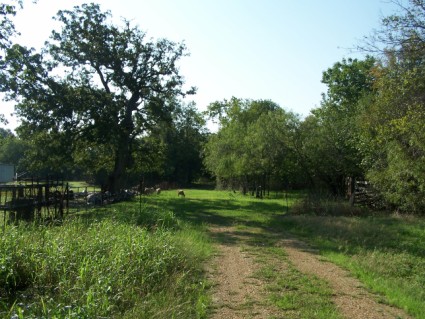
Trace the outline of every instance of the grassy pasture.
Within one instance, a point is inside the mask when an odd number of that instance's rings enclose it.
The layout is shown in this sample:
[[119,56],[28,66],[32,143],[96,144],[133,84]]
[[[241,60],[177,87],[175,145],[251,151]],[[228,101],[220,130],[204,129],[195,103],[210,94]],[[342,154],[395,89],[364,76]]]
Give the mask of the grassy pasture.
[[[53,226],[19,224],[2,229],[0,244],[0,317],[31,318],[207,318],[209,305],[208,288],[202,270],[213,251],[213,242],[233,239],[216,237],[206,231],[208,225],[235,226],[241,233],[256,230],[244,247],[257,257],[262,269],[256,274],[269,283],[270,302],[285,312],[287,318],[339,318],[329,301],[332,295],[325,283],[302,274],[290,267],[284,271],[276,271],[277,260],[285,260],[285,254],[274,246],[282,232],[289,232],[313,244],[324,257],[348,269],[372,290],[381,294],[383,302],[394,304],[405,309],[416,318],[425,319],[425,220],[415,217],[365,215],[361,217],[331,216],[318,216],[307,214],[291,214],[291,208],[304,197],[302,193],[292,193],[287,197],[274,193],[268,198],[261,200],[226,191],[188,190],[185,198],[177,197],[176,191],[163,191],[160,195],[144,196],[133,200],[74,213],[61,225]],[[299,303],[300,300],[312,300],[311,304]],[[320,313],[311,310],[321,308]]]
[[[199,226],[205,223],[226,226],[236,226],[242,231],[250,226],[261,230],[257,238],[253,238],[253,248],[261,242],[262,247],[274,251],[274,238],[267,236],[272,233],[288,232],[308,242],[320,251],[323,257],[349,270],[370,289],[381,296],[381,302],[392,304],[405,310],[416,318],[425,319],[425,221],[422,217],[369,214],[366,210],[357,208],[353,211],[344,204],[326,200],[323,216],[317,216],[309,211],[299,212],[300,201],[305,196],[301,193],[290,193],[288,200],[282,195],[271,194],[270,199],[261,200],[226,191],[212,191],[188,190],[185,199],[179,198],[172,192],[165,193],[162,198],[153,196],[147,200],[153,203],[159,203],[172,210],[181,218]],[[285,213],[289,204],[289,214]],[[265,264],[266,269],[271,264]],[[292,215],[291,210],[297,213]]]
[[[276,247],[276,243],[279,239],[272,227],[278,224],[287,211],[287,205],[291,206],[303,196],[301,193],[292,193],[288,197],[283,194],[272,193],[269,198],[263,200],[227,191],[209,191],[188,189],[185,198],[178,198],[177,193],[172,191],[163,193],[159,196],[145,197],[146,205],[162,205],[173,211],[183,220],[193,225],[204,226],[234,227],[237,232],[230,234],[210,234],[212,240],[230,245],[241,245],[247,252],[255,257],[260,269],[255,275],[266,283],[266,288],[269,293],[268,302],[289,319],[302,318],[331,319],[337,319],[341,318],[331,300],[332,293],[326,282],[315,277],[303,274],[294,268],[288,261],[283,250]],[[255,314],[255,306],[248,301],[243,307]],[[241,235],[247,239],[241,242],[234,236]],[[287,267],[278,268],[282,261]]]

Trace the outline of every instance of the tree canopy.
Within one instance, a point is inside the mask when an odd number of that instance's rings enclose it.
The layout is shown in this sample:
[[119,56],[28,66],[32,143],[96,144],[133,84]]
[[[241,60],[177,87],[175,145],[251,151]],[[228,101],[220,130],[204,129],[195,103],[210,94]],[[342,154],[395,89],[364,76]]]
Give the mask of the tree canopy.
[[[22,1],[13,1],[0,3],[0,71],[3,67],[3,63],[5,52],[10,46],[12,42],[11,41],[12,37],[17,34],[14,23],[11,18],[16,15],[17,10],[17,6],[22,8]],[[0,113],[0,123],[7,124],[7,121],[3,114]]]
[[229,101],[216,102],[209,105],[208,111],[210,116],[219,120],[220,126],[218,133],[211,136],[206,146],[205,157],[206,166],[220,181],[235,187],[241,186],[245,192],[258,186],[266,187],[271,178],[282,179],[291,175],[293,155],[290,143],[294,129],[298,122],[298,118],[294,114],[286,112],[275,103],[268,100],[245,100],[233,98]]
[[[194,88],[185,91],[183,78],[177,64],[187,53],[186,45],[163,39],[155,40],[125,19],[120,25],[112,23],[112,15],[95,4],[87,4],[58,12],[56,19],[63,26],[53,32],[41,51],[15,44],[11,40],[16,32],[11,19],[21,2],[0,5],[0,15],[3,19],[0,28],[0,88],[7,98],[16,102],[16,111],[22,123],[17,130],[17,137],[5,130],[0,131],[0,160],[12,162],[32,172],[52,171],[89,177],[117,192],[127,182],[135,183],[141,176],[151,183],[160,180],[172,181],[182,185],[189,184],[208,170],[223,186],[248,190],[293,187],[307,187],[341,196],[345,193],[348,179],[367,179],[389,208],[421,213],[425,207],[425,114],[424,110],[425,96],[425,0],[395,1],[401,11],[382,19],[382,29],[375,32],[364,45],[366,56],[362,59],[341,59],[322,73],[322,81],[326,86],[320,105],[304,118],[283,109],[273,101],[232,98],[211,103],[204,114],[198,111],[194,103],[185,103],[182,98],[195,92]],[[204,115],[217,122],[217,133],[208,133]]]
[[52,36],[41,53],[15,44],[7,52],[5,67],[1,81],[3,91],[7,93],[9,98],[17,101],[17,113],[23,121],[18,133],[22,136],[36,136],[43,135],[50,138],[49,145],[61,138],[69,151],[63,153],[68,157],[75,153],[78,146],[101,148],[108,151],[113,163],[108,179],[108,187],[115,192],[120,188],[123,175],[132,162],[132,152],[135,140],[161,121],[171,121],[171,113],[179,96],[194,93],[194,88],[186,92],[182,91],[183,79],[178,70],[178,60],[186,54],[186,48],[184,44],[162,39],[155,41],[147,38],[146,34],[137,27],[133,27],[129,21],[124,21],[122,26],[112,25],[110,12],[103,12],[97,4],[85,4],[72,10],[59,11],[56,18],[63,25],[61,30],[52,32]]
[[411,0],[406,4],[399,1],[394,1],[399,5],[400,11],[383,19],[382,24],[383,28],[376,33],[373,39],[383,47],[381,59],[374,72],[375,79],[374,84],[376,93],[366,108],[361,118],[361,140],[360,147],[364,155],[363,161],[366,171],[366,176],[380,192],[388,204],[392,207],[412,212],[419,212],[425,208],[425,177],[424,173],[425,165],[424,159],[425,149],[425,120],[424,105],[425,65],[424,61],[425,45],[425,2],[421,0]]
[[374,77],[372,71],[376,62],[374,58],[368,57],[364,60],[350,59],[335,63],[333,67],[323,72],[322,82],[329,88],[322,98],[321,106],[313,111],[308,126],[304,125],[304,129],[310,130],[307,134],[308,138],[304,138],[304,157],[308,158],[312,172],[317,182],[325,183],[335,194],[343,194],[345,190],[345,177],[363,177],[362,158],[359,148],[359,138],[358,117],[363,111],[365,101],[373,94]]

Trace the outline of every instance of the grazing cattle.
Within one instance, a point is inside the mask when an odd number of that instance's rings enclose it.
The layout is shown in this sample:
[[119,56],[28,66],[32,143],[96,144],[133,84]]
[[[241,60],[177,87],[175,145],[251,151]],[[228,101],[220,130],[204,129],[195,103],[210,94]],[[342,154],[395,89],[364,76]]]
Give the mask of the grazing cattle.
[[155,191],[156,190],[152,187],[148,188],[145,188],[144,191],[145,195],[149,195],[154,193]]
[[92,193],[87,196],[87,204],[91,204],[96,205],[102,204],[102,194],[100,193]]
[[178,193],[178,197],[183,196],[181,197],[185,197],[185,194],[183,190],[178,190],[177,195]]

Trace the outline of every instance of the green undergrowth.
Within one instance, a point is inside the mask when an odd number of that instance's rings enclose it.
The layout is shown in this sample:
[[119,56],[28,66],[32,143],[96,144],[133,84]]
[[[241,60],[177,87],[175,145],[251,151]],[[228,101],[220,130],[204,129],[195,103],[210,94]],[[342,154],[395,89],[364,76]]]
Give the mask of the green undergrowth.
[[329,260],[349,270],[363,282],[373,291],[381,295],[381,301],[398,307],[405,310],[416,318],[425,319],[425,255],[425,221],[419,217],[405,216],[371,215],[363,217],[347,217],[300,215],[290,215],[283,218],[277,227],[282,228],[313,244]]
[[300,318],[311,319],[342,319],[332,300],[332,291],[328,286],[326,282],[315,277],[305,275],[296,270],[292,265],[283,271],[279,272],[274,272],[275,276],[271,278],[271,282],[267,288],[271,293],[270,297],[273,303],[279,308],[283,310],[285,318],[292,319]]
[[137,200],[127,203],[121,203],[70,216],[60,225],[21,224],[13,226],[9,225],[2,229],[0,244],[0,318],[202,318],[206,316],[208,301],[202,270],[202,264],[211,252],[211,245],[200,227],[196,229],[178,219],[173,212],[157,207],[142,205]]

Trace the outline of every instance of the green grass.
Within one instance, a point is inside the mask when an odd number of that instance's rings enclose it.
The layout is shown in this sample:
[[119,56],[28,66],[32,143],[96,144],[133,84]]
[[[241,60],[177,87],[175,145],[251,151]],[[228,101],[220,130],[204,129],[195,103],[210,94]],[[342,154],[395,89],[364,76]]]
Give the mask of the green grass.
[[67,219],[61,226],[48,226],[32,224],[8,225],[1,234],[0,249],[0,317],[35,318],[178,318],[200,318],[205,317],[208,299],[205,292],[206,286],[202,282],[202,263],[210,254],[211,246],[203,232],[193,228],[177,219],[173,213],[159,208],[140,207],[137,201],[92,210]]
[[261,267],[256,276],[267,283],[267,289],[271,303],[279,309],[284,318],[293,319],[297,318],[326,319],[340,319],[342,318],[332,301],[333,293],[327,282],[314,276],[300,273],[287,258],[284,250],[275,245],[276,237],[268,238],[268,234],[263,234],[267,241],[256,239],[257,244],[248,250],[257,256],[257,261]]
[[[372,290],[381,294],[381,300],[405,309],[416,318],[425,319],[425,222],[423,218],[368,215],[362,210],[361,217],[346,217],[346,206],[340,212],[338,205],[332,204],[332,217],[306,214],[286,214],[291,207],[303,197],[303,193],[291,193],[289,197],[274,193],[268,198],[261,200],[227,191],[212,191],[187,189],[185,198],[178,198],[176,191],[164,191],[159,195],[138,197],[133,200],[70,214],[63,224],[54,226],[30,224],[9,225],[0,230],[0,317],[33,318],[207,318],[209,309],[209,283],[204,279],[203,265],[212,254],[214,242],[236,243],[232,236],[214,236],[207,232],[207,225],[235,226],[237,230],[248,236],[244,244],[246,249],[256,257],[262,268],[256,275],[268,283],[269,302],[282,310],[287,318],[339,318],[330,301],[331,294],[326,284],[319,279],[301,274],[288,262],[282,250],[274,246],[281,232],[289,232],[311,243],[328,259],[348,269]],[[286,263],[287,267],[278,270],[280,262]]]
[[382,295],[382,302],[389,303],[405,310],[416,318],[425,319],[425,222],[423,218],[417,217],[371,216],[359,218],[355,217],[332,217],[303,215],[305,216],[289,216],[282,219],[279,226],[316,246],[327,259],[349,270],[370,288],[374,292]]
[[[275,220],[279,216],[283,216],[286,212],[286,199],[280,194],[272,194],[270,199],[261,200],[228,191],[216,191],[189,189],[185,190],[186,198],[178,198],[176,191],[168,191],[162,192],[159,196],[155,195],[142,198],[147,205],[155,205],[159,204],[176,213],[177,216],[196,225],[203,224],[221,225],[223,226],[238,225],[266,227]],[[289,206],[302,195],[294,194],[288,200]]]
[[[332,293],[326,282],[313,276],[302,274],[288,261],[282,248],[275,247],[279,237],[275,232],[271,231],[271,227],[280,221],[287,211],[287,204],[291,205],[300,198],[302,194],[294,193],[288,198],[280,194],[273,194],[268,198],[262,200],[227,191],[186,190],[186,198],[177,198],[176,192],[165,192],[159,196],[154,196],[143,198],[147,205],[158,203],[174,211],[176,215],[192,224],[203,226],[207,224],[213,226],[235,226],[235,233],[212,234],[212,239],[217,242],[224,243],[228,245],[241,245],[245,251],[254,256],[256,260],[260,265],[260,270],[254,275],[266,283],[268,294],[267,300],[270,306],[276,308],[278,312],[288,318],[324,318],[334,319],[341,318],[332,302]],[[248,302],[244,307],[249,309],[252,305]],[[282,264],[286,266],[278,269]],[[244,237],[242,241],[238,236]]]
[[95,185],[82,181],[69,181],[64,183],[66,184],[64,185],[68,184],[69,188],[70,189],[74,191],[81,192],[87,189],[88,192],[99,192],[101,189],[99,185]]
[[[287,214],[287,202],[290,209],[303,198],[303,193],[291,193],[288,201],[281,195],[272,194],[270,199],[260,200],[227,191],[214,191],[186,190],[186,199],[180,198],[173,192],[165,193],[163,199],[151,197],[148,201],[161,201],[161,204],[171,209],[180,217],[196,225],[209,224],[223,226],[237,226],[241,230],[253,227],[261,229],[263,233],[289,232],[309,242],[318,249],[323,256],[349,270],[373,291],[381,295],[381,301],[394,305],[405,310],[416,318],[425,319],[425,246],[425,220],[420,217],[401,217],[371,214],[364,209],[356,208],[352,209],[348,205],[328,199],[322,207],[317,207],[320,216],[311,215],[309,210],[300,211],[297,204],[297,215]],[[264,235],[259,235],[257,239],[253,237],[253,246],[257,240],[264,240]],[[215,240],[230,241],[233,238],[215,238]],[[310,206],[301,205],[306,209]],[[265,245],[271,247],[271,242]]]
[[332,292],[326,282],[315,277],[305,275],[296,270],[293,266],[281,272],[274,272],[275,276],[270,279],[270,285],[268,289],[272,291],[271,298],[274,303],[281,309],[285,311],[285,318],[305,318],[328,319],[338,319],[343,317],[338,312],[332,302]]

